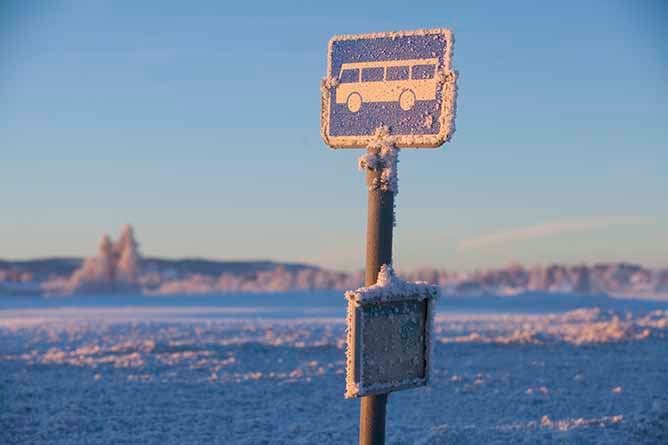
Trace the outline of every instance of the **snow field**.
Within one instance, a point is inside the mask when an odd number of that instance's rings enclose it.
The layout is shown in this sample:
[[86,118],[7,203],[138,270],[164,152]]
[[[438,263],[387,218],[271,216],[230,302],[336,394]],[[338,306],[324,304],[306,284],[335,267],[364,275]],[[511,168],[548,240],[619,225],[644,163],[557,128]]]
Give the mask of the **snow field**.
[[[243,311],[237,319],[207,319],[206,315],[181,318],[175,309],[141,308],[112,311],[70,310],[53,317],[53,309],[0,311],[0,443],[66,444],[76,443],[246,443],[356,443],[359,402],[345,399],[345,324],[335,319],[257,319]],[[562,313],[531,315],[507,314],[468,315],[439,314],[436,318],[432,387],[393,393],[388,406],[388,444],[539,443],[631,443],[656,444],[668,442],[668,310],[635,313],[593,308]],[[150,321],[142,321],[142,311],[151,311]]]

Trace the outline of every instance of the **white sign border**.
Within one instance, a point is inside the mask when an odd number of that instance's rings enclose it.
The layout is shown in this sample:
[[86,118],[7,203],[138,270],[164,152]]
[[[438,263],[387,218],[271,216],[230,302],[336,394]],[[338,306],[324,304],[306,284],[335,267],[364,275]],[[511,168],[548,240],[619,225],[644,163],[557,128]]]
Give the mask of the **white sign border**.
[[[395,277],[391,268],[388,272],[390,286],[375,285],[346,292],[345,296],[348,301],[347,309],[346,385],[345,398],[352,398],[385,393],[428,385],[431,377],[433,346],[433,332],[435,305],[440,293],[438,286],[429,284],[425,282],[406,282]],[[363,341],[358,341],[364,333],[356,331],[363,325],[363,316],[358,321],[357,314],[362,314],[358,309],[363,306],[385,302],[412,301],[426,301],[427,307],[425,330],[425,376],[421,378],[411,378],[385,384],[364,385],[363,360],[356,360],[356,355],[363,356]],[[385,268],[380,274],[387,273]],[[354,367],[357,363],[359,370]]]

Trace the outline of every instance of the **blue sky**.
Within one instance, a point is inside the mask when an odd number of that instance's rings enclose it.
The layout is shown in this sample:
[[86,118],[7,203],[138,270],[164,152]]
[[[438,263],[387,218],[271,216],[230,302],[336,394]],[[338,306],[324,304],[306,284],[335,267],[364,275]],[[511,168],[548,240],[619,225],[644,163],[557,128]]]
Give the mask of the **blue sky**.
[[400,268],[430,266],[465,269],[503,265],[513,261],[534,264],[630,260],[649,265],[668,266],[668,211],[666,207],[668,184],[668,7],[661,1],[462,2],[254,2],[12,1],[0,4],[0,258],[93,254],[103,232],[115,234],[126,221],[134,224],[145,254],[175,257],[195,256],[229,259],[265,258],[311,262],[346,271],[363,267],[367,196],[362,173],[355,169],[360,150],[329,150],[319,135],[320,78],[325,74],[327,40],[335,34],[451,27],[456,39],[453,66],[460,72],[457,129],[452,142],[438,150],[401,151],[395,262]]

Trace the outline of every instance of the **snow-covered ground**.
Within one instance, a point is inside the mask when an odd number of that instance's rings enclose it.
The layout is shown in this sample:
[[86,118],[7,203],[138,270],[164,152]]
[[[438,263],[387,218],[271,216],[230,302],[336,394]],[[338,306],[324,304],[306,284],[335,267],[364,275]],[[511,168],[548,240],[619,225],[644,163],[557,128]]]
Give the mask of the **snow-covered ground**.
[[[356,443],[359,402],[344,399],[345,353],[345,302],[339,293],[221,297],[214,299],[109,299],[105,304],[88,300],[0,300],[0,444],[59,444],[130,443],[156,444],[235,443]],[[515,298],[442,301],[437,316],[432,387],[393,393],[389,399],[387,436],[390,444],[479,444],[496,443],[655,444],[668,443],[668,304],[599,299],[544,300]]]

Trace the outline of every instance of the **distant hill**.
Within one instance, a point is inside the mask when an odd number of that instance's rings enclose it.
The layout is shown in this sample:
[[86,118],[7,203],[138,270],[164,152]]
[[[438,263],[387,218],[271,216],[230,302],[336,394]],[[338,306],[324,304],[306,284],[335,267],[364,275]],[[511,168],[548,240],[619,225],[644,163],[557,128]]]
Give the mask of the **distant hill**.
[[282,268],[293,273],[300,270],[320,270],[318,266],[300,263],[288,263],[265,260],[249,261],[232,261],[212,260],[196,258],[174,259],[168,259],[149,257],[143,260],[145,270],[152,270],[161,271],[172,270],[180,275],[193,274],[198,274],[210,276],[219,276],[223,274],[246,275],[250,275],[265,271],[270,271],[278,268]]
[[[137,294],[197,294],[327,289],[355,289],[363,284],[364,275],[362,271],[346,273],[323,269],[314,265],[263,260],[253,261],[230,261],[193,258],[169,259],[142,256],[132,226],[126,225],[116,241],[104,234],[99,245],[97,255],[88,258],[60,257],[13,261],[0,259],[0,295]],[[412,281],[424,281],[439,285],[446,294],[456,296],[494,295],[501,296],[519,295],[533,292],[555,294],[620,296],[668,299],[668,269],[648,268],[637,264],[621,263],[602,263],[590,265],[570,265],[552,264],[544,266],[527,267],[516,265],[493,269],[462,272],[431,268],[409,271],[399,271],[399,276]]]
[[[198,258],[171,259],[152,257],[143,258],[143,267],[149,271],[173,271],[180,275],[197,274],[212,276],[218,276],[224,273],[246,275],[282,268],[291,272],[302,270],[321,270],[318,266],[301,263],[279,262],[266,260],[229,261]],[[24,260],[10,260],[0,259],[0,271],[13,271],[18,274],[24,273],[30,274],[35,281],[44,281],[50,276],[69,276],[83,264],[85,258],[79,257],[48,257],[43,258]]]
[[49,258],[44,258],[25,260],[6,260],[0,259],[0,271],[15,271],[19,273],[26,273],[31,275],[34,280],[39,281],[45,281],[50,275],[63,276],[69,276],[83,264],[83,258],[77,257],[51,257]]
[[[94,266],[91,276],[91,259],[71,257],[56,257],[30,260],[0,260],[0,294],[32,295],[44,293],[49,294],[147,293],[152,294],[196,294],[238,292],[256,292],[319,289],[352,289],[363,285],[363,272],[349,273],[332,271],[308,264],[264,260],[252,261],[229,261],[194,258],[172,259],[149,257],[141,259],[135,278],[127,282],[119,282],[118,273],[108,275],[115,278],[105,279]],[[551,265],[544,267],[525,268],[517,265],[483,271],[456,272],[439,269],[422,269],[399,273],[403,278],[415,281],[426,281],[440,286],[446,294],[460,296],[499,295],[518,295],[535,292],[545,292],[557,295],[603,295],[668,299],[668,269],[652,269],[624,263],[611,263],[586,266]]]
[[[317,273],[323,270],[317,266],[303,263],[281,262],[266,260],[231,261],[196,258],[172,259],[149,257],[142,259],[140,280],[148,284],[158,284],[163,282],[186,281],[193,277],[208,278],[212,281],[222,277],[238,277],[243,280],[252,281],[260,274],[284,273],[295,275],[301,272]],[[34,295],[44,293],[50,293],[48,283],[59,283],[66,289],[55,293],[70,293],[66,284],[84,265],[86,259],[78,257],[50,257],[27,260],[0,260],[0,294]],[[99,293],[97,288],[90,293]],[[183,293],[189,293],[184,286]],[[137,289],[142,292],[141,286]],[[117,290],[112,287],[110,291]]]

